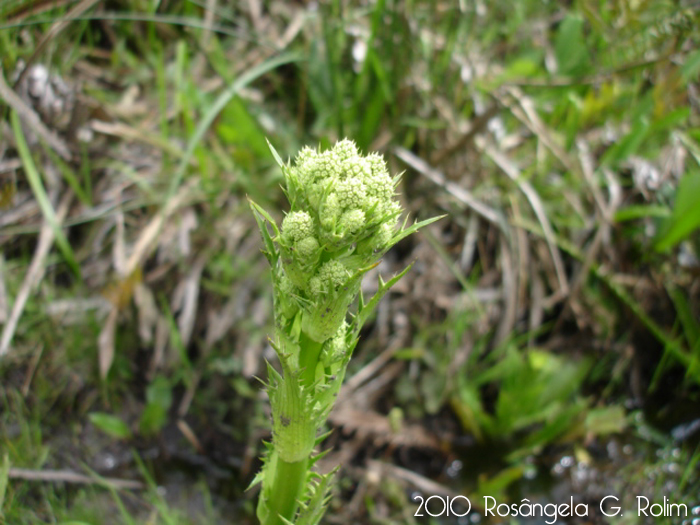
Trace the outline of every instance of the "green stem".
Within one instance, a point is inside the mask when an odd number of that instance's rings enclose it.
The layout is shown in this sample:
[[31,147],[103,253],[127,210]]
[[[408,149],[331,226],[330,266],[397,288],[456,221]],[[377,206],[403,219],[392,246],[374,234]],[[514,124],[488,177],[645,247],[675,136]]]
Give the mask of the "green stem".
[[282,517],[292,522],[298,507],[298,500],[302,497],[308,465],[308,458],[298,462],[292,463],[285,462],[277,456],[275,460],[272,484],[270,493],[271,497],[266,502],[269,512],[266,518],[261,521],[261,525],[284,525]]
[[[268,471],[263,482],[263,491],[258,509],[258,516],[262,525],[283,525],[282,517],[292,523],[298,508],[298,502],[303,496],[303,492],[306,485],[306,477],[309,467],[309,457],[294,463],[283,461],[275,451],[267,464]],[[316,370],[323,344],[311,339],[302,330],[299,341],[300,347],[299,364],[301,371],[300,380],[305,387],[311,387],[315,381]],[[307,391],[305,395],[312,394]]]
[[320,343],[310,338],[302,331],[299,340],[300,348],[299,365],[302,370],[301,375],[302,384],[306,387],[310,387],[315,383],[316,370],[323,343]]

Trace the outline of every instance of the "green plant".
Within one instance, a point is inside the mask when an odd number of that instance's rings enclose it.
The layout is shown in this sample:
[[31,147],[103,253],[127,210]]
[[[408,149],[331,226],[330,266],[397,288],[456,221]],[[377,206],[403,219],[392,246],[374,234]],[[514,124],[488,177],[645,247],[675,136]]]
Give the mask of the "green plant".
[[263,237],[266,256],[271,264],[274,293],[275,335],[273,343],[281,364],[281,373],[268,364],[268,392],[272,407],[272,441],[269,445],[263,468],[254,481],[263,483],[256,515],[263,525],[318,523],[324,513],[332,474],[321,475],[311,470],[319,456],[312,452],[322,437],[318,436],[338,393],[361,328],[382,297],[408,270],[410,266],[387,282],[380,281],[377,293],[366,303],[359,290],[362,278],[395,243],[438,218],[429,219],[408,227],[406,222],[397,230],[401,207],[394,197],[398,177],[390,178],[384,159],[376,154],[361,156],[353,142],[344,139],[325,153],[304,147],[293,165],[283,163],[273,148],[273,153],[284,174],[287,195],[291,208],[279,228],[267,211],[250,201]]

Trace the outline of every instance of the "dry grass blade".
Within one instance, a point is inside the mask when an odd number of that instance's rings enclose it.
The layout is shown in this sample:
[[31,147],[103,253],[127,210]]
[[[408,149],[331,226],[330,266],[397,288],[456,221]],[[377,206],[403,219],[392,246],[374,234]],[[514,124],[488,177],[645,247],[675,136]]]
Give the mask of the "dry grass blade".
[[153,342],[154,332],[158,319],[159,312],[156,303],[154,295],[151,289],[143,283],[137,283],[134,289],[134,293],[133,297],[138,313],[138,325],[139,337],[144,344],[150,345]]
[[114,359],[115,351],[115,341],[116,325],[118,318],[119,311],[117,306],[113,306],[98,337],[98,360],[100,373],[100,377],[104,380],[108,374]]
[[106,478],[92,477],[74,472],[70,470],[37,470],[18,468],[9,468],[9,479],[19,479],[28,481],[61,482],[65,483],[99,485],[104,486],[119,490],[129,489],[134,490],[144,489],[144,485],[139,481],[114,478]]
[[177,426],[180,431],[185,438],[195,449],[199,454],[204,454],[204,449],[199,440],[194,432],[184,419],[178,419]]
[[473,140],[477,133],[480,133],[492,118],[498,114],[499,106],[494,104],[483,113],[477,116],[471,124],[469,130],[465,133],[454,143],[444,148],[431,157],[431,162],[435,165],[441,165],[447,159],[459,151],[465,150]]
[[[0,357],[4,356],[8,351],[18,323],[30,294],[36,287],[43,277],[45,270],[45,262],[55,237],[55,231],[46,218],[39,234],[38,243],[31,262],[16,298],[9,318],[3,329],[0,339]],[[62,222],[68,212],[72,198],[72,194],[65,194],[59,206],[56,216],[57,223]]]
[[511,251],[508,241],[504,236],[500,236],[500,243],[502,283],[504,304],[504,310],[501,315],[501,319],[498,326],[494,340],[494,345],[497,346],[508,338],[511,334],[516,321],[518,300],[517,272]]
[[580,173],[580,169],[571,158],[567,152],[556,142],[551,131],[541,120],[534,106],[533,101],[529,98],[517,87],[508,87],[508,93],[518,102],[517,106],[511,103],[503,97],[495,96],[499,98],[499,101],[511,110],[512,114],[522,122],[560,161],[569,171],[575,174]]
[[49,130],[34,110],[25,103],[10,87],[5,80],[2,67],[0,65],[0,98],[21,117],[24,122],[42,139],[64,160],[70,160],[72,156],[71,152],[66,143],[54,132]]
[[75,275],[80,279],[81,271],[71,247],[67,239],[62,230],[51,203],[45,191],[38,171],[34,163],[30,152],[21,128],[18,114],[14,110],[11,114],[11,120],[17,146],[24,168],[26,176],[35,198],[41,209],[43,215],[46,221],[52,229],[58,246],[66,261]]
[[337,405],[341,405],[343,400],[347,399],[362,385],[381,370],[384,369],[398,349],[395,345],[386,349],[378,356],[350,378],[343,384]]
[[181,314],[178,319],[178,326],[181,336],[183,345],[187,346],[190,342],[193,333],[197,310],[201,276],[208,259],[208,254],[202,254],[195,262],[191,270],[185,279]]
[[4,265],[4,259],[0,254],[0,323],[4,323],[7,321],[9,313],[9,304],[7,296],[7,292],[5,284]]
[[24,382],[21,389],[22,396],[25,398],[28,396],[32,381],[44,350],[44,344],[39,344],[38,348],[34,351],[30,362],[28,368]]
[[208,48],[212,33],[212,29],[217,8],[217,0],[206,0],[206,5],[204,15],[204,24],[205,28],[201,36],[200,45],[203,50]]
[[564,297],[568,292],[569,288],[562,258],[558,248],[556,244],[554,232],[545,211],[544,206],[539,196],[530,183],[522,179],[519,169],[502,153],[487,143],[483,137],[476,137],[475,142],[478,148],[489,156],[504,173],[516,183],[528,200],[538,220],[542,226],[545,237],[552,259],[560,288],[560,294]]
[[426,494],[446,496],[453,498],[457,496],[455,492],[444,485],[435,482],[415,472],[393,465],[374,460],[368,461],[368,468],[379,473],[380,477],[389,476],[407,483]]
[[40,42],[36,45],[32,54],[26,62],[25,68],[23,69],[15,83],[15,88],[20,84],[34,62],[45,46],[70,24],[73,20],[79,17],[96,4],[100,0],[83,0],[70,10],[64,18],[57,20],[43,36]]
[[195,180],[181,188],[177,194],[166,205],[160,212],[156,214],[142,231],[137,241],[127,262],[126,271],[126,275],[132,275],[143,263],[150,254],[157,240],[163,226],[170,216],[192,197]]
[[0,161],[0,174],[11,172],[16,170],[21,167],[21,161],[18,159],[9,159],[11,160]]
[[508,231],[507,223],[501,213],[485,204],[477,199],[469,192],[455,183],[447,180],[442,173],[428,165],[425,161],[404,148],[396,147],[393,152],[403,161],[418,172],[423,175],[446,191],[460,202],[465,205],[490,222],[498,226],[504,231]]
[[17,7],[10,7],[9,9],[0,11],[0,13],[8,23],[18,23],[27,18],[41,13],[58,9],[70,3],[73,0],[32,0],[24,4],[21,1]]
[[606,227],[609,228],[609,224],[612,222],[613,216],[605,202],[599,187],[595,184],[594,165],[593,156],[587,143],[582,139],[577,139],[576,144],[579,154],[579,158],[583,175],[592,192],[596,205],[603,220],[608,224]]
[[371,410],[358,410],[348,406],[333,411],[328,420],[333,424],[355,433],[358,439],[369,439],[377,446],[389,445],[397,447],[408,447],[426,449],[441,450],[441,441],[423,426],[414,424],[413,425],[403,424],[398,428],[394,428],[389,418]]
[[[182,158],[184,154],[181,148],[167,141],[156,135],[151,131],[139,129],[120,122],[107,122],[99,120],[92,120],[89,124],[91,129],[95,132],[123,139],[127,141],[135,141],[155,147],[174,157]],[[192,158],[189,163],[194,167],[197,167],[198,163],[196,159]]]
[[284,64],[297,60],[299,59],[293,55],[287,54],[269,59],[241,76],[218,97],[199,123],[187,146],[176,171],[172,177],[163,206],[143,231],[136,244],[127,265],[127,271],[129,275],[142,265],[150,253],[165,223],[172,213],[180,207],[192,194],[192,184],[179,188],[197,146],[217,116],[231,99],[249,84],[262,75]]

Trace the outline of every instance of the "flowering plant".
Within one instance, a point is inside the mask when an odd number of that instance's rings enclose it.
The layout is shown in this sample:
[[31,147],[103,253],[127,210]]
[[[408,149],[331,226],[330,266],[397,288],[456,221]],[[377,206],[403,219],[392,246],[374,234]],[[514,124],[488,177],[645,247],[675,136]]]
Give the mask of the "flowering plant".
[[266,211],[251,200],[251,205],[264,241],[264,252],[271,266],[274,294],[275,335],[271,342],[281,362],[281,372],[268,364],[268,392],[272,409],[272,442],[268,445],[263,467],[252,484],[263,483],[256,513],[262,525],[312,525],[319,522],[324,513],[333,472],[322,476],[311,469],[319,457],[312,452],[323,436],[318,437],[337,396],[362,325],[388,290],[409,270],[410,266],[387,282],[380,278],[378,292],[366,303],[360,291],[361,277],[378,264],[382,256],[396,243],[439,217],[408,226],[406,220],[399,228],[400,204],[394,199],[398,177],[391,178],[381,155],[361,156],[353,142],[343,139],[331,149],[322,152],[306,147],[300,151],[293,164],[284,163],[272,147],[272,152],[284,175],[286,186],[285,191],[291,206],[280,228]]

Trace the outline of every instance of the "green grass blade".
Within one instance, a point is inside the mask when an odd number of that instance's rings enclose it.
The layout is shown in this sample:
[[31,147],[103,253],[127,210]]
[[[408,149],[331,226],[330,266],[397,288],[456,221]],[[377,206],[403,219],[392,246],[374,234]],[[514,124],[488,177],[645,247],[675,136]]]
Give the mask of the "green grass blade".
[[0,465],[0,518],[3,518],[3,508],[6,490],[8,484],[10,464],[9,457],[7,453],[4,454],[2,465]]
[[[603,282],[618,300],[625,304],[654,337],[661,343],[672,356],[684,366],[694,381],[700,384],[700,370],[696,370],[693,366],[692,356],[683,346],[662,328],[624,288],[613,280],[604,269],[595,263],[591,263],[589,269],[592,274]],[[561,249],[579,261],[585,261],[585,256],[574,243],[557,235],[554,240]],[[534,234],[543,237],[544,234],[540,226],[527,219],[522,218],[514,222],[515,226],[521,227]]]
[[676,202],[671,217],[666,221],[655,242],[655,249],[660,252],[667,251],[700,227],[700,172],[693,172],[685,175],[681,180],[676,193]]
[[51,159],[58,168],[67,184],[71,187],[80,201],[86,206],[92,207],[91,197],[81,186],[77,176],[67,163],[66,163],[48,147],[44,149]]
[[242,75],[223,92],[219,96],[197,126],[193,135],[189,141],[185,152],[171,181],[167,195],[166,202],[174,195],[182,180],[191,158],[197,146],[213,122],[229,101],[245,87],[264,74],[284,64],[300,60],[299,55],[288,53],[271,58]]
[[32,158],[31,154],[22,130],[18,114],[13,110],[11,113],[11,122],[18,150],[28,181],[44,217],[51,227],[55,236],[56,242],[61,252],[72,271],[80,279],[82,279],[79,266],[71,247],[62,230],[54,210],[42,183],[41,178]]
[[659,205],[632,205],[621,209],[614,214],[614,222],[622,222],[645,218],[647,217],[660,218],[667,218],[671,216],[671,210],[665,206]]

